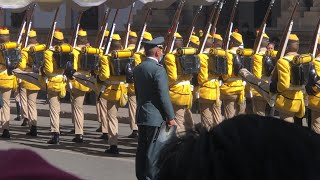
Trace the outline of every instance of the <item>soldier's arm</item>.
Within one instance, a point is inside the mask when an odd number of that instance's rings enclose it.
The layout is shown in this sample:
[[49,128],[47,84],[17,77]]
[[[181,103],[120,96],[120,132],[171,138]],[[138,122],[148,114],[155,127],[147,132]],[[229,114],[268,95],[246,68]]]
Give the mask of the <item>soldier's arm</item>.
[[198,74],[198,83],[201,85],[208,81],[208,61],[207,56],[203,54],[200,54],[198,55],[200,59],[200,72]]
[[134,56],[135,66],[136,66],[140,64],[141,62],[141,55],[138,53],[134,53],[133,58]]
[[282,92],[286,90],[290,87],[290,66],[288,61],[281,59],[277,62],[278,77],[277,88],[278,92]]
[[72,53],[73,53],[74,56],[73,69],[77,71],[78,69],[78,64],[80,52],[74,49]]
[[45,74],[49,75],[52,74],[54,69],[53,64],[53,56],[52,58],[53,53],[54,52],[52,52],[48,50],[44,52],[44,66],[43,71],[44,69]]
[[159,68],[155,74],[154,79],[155,83],[159,96],[161,102],[160,102],[162,106],[164,111],[167,118],[166,120],[170,120],[174,119],[175,116],[172,104],[170,98],[169,94],[169,90],[168,85],[167,87],[168,81],[167,76],[164,68]]
[[233,55],[229,52],[228,51],[226,56],[227,60],[228,70],[228,75],[224,75],[221,77],[225,80],[231,77],[232,76],[233,66]]
[[167,54],[164,59],[165,64],[167,72],[168,79],[170,83],[171,83],[177,80],[177,70],[176,66],[175,57],[173,54]]
[[262,70],[263,66],[262,62],[263,56],[256,54],[252,57],[254,58],[253,67],[253,75],[258,78],[261,79],[262,77]]
[[101,56],[101,61],[100,68],[99,79],[102,81],[106,81],[110,76],[109,60],[109,57],[107,56]]
[[21,50],[21,62],[19,62],[18,67],[19,69],[24,70],[26,69],[26,67],[28,60],[28,52],[24,50]]

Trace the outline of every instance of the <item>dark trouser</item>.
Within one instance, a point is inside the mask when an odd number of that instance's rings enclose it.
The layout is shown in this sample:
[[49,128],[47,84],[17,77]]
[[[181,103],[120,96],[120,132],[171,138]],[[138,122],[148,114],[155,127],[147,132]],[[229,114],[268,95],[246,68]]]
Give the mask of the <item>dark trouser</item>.
[[147,171],[147,156],[148,150],[154,136],[154,135],[158,129],[158,127],[148,126],[138,125],[138,135],[139,133],[138,141],[138,145],[136,155],[136,176],[138,180],[145,180],[147,179],[146,175]]

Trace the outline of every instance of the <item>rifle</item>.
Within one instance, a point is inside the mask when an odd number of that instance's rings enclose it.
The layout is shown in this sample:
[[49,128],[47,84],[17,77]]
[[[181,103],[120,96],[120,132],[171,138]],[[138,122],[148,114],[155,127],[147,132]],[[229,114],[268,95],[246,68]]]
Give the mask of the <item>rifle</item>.
[[83,16],[83,12],[82,10],[79,14],[77,21],[76,28],[74,31],[71,44],[73,48],[76,47],[77,40],[80,26],[81,22],[82,14]]
[[143,25],[141,28],[140,32],[139,30],[139,36],[138,34],[139,39],[136,43],[135,47],[134,52],[136,52],[140,51],[141,45],[143,38],[143,36],[146,30],[148,17],[149,17],[152,11],[152,9],[150,8],[148,8],[147,13],[146,13]]
[[316,56],[316,52],[319,39],[320,31],[320,18],[319,18],[316,28],[314,32],[312,40],[309,48],[309,52],[312,56],[314,59]]
[[200,6],[199,7],[196,13],[192,22],[192,24],[189,31],[189,37],[186,44],[186,47],[188,47],[190,43],[190,40],[194,31],[196,23],[198,19],[198,18],[203,6],[202,5]]
[[109,7],[106,11],[104,16],[102,25],[101,25],[96,38],[96,46],[99,50],[102,46],[104,38],[104,34],[107,28],[108,24],[108,19],[111,11]]
[[130,33],[131,28],[131,24],[130,22],[132,18],[132,14],[133,16],[132,12],[135,5],[135,2],[134,2],[131,7],[130,10],[128,18],[127,26],[126,30],[127,28],[125,39],[124,48],[127,48],[128,46],[129,35]]
[[270,13],[274,4],[275,0],[271,0],[268,8],[263,21],[259,29],[259,30],[256,40],[255,38],[254,46],[253,51],[254,49],[254,54],[256,54],[259,50],[262,42],[263,36],[263,35],[265,32],[266,27],[267,25],[267,21]]
[[177,9],[174,17],[172,21],[171,27],[168,32],[166,36],[167,38],[165,44],[164,51],[165,55],[166,53],[170,53],[172,51],[175,39],[175,33],[177,32],[179,24],[179,20],[181,13],[183,7],[185,3],[185,0],[181,0]]
[[[289,38],[289,36],[291,33],[293,25],[293,17],[296,11],[299,4],[299,1],[297,0],[297,1],[294,8],[292,12],[289,20],[283,32],[284,32],[281,39],[279,47],[279,50],[276,56],[276,60],[278,60],[284,56],[286,49]],[[272,75],[271,82],[276,82],[278,78],[278,73],[276,71],[277,66],[276,68],[275,66],[274,73],[273,72]]]
[[291,35],[293,24],[293,17],[296,11],[299,4],[299,1],[297,1],[292,12],[289,20],[283,32],[285,33],[282,36],[279,47],[280,47],[276,57],[277,60],[283,57],[285,54],[286,49],[289,37],[290,33]]
[[119,9],[117,9],[112,23],[112,27],[111,27],[107,42],[103,53],[105,55],[109,53],[109,50],[111,45],[112,39],[112,35],[114,34],[115,26],[116,26],[115,21],[118,14]]
[[[221,11],[224,4],[222,1],[217,1],[212,10],[210,14],[210,16],[205,28],[204,32],[204,36],[202,37],[200,41],[200,45],[197,53],[199,54],[203,52],[205,44],[205,41],[206,43],[208,36],[209,31],[210,33],[211,28],[214,29],[216,29],[216,27],[220,14]],[[215,18],[213,26],[212,27],[212,22],[214,15],[215,17]]]
[[27,10],[26,10],[23,18],[21,28],[20,26],[19,34],[17,42],[17,44],[20,44],[22,39],[23,33],[23,32],[25,29],[27,23],[27,19],[29,12],[29,11],[31,7],[29,6]]
[[54,18],[52,24],[49,35],[48,34],[48,38],[46,46],[48,49],[51,47],[54,35],[54,32],[56,28],[57,20],[56,22],[57,17],[60,7],[60,5],[56,10]]
[[232,11],[230,20],[228,26],[225,36],[224,43],[223,41],[223,46],[222,46],[224,50],[228,50],[229,46],[231,31],[232,33],[233,23],[235,16],[237,8],[237,7],[239,0],[235,0],[234,2],[233,9]]
[[31,13],[29,17],[29,20],[27,20],[28,28],[27,26],[27,31],[25,33],[25,41],[23,47],[26,48],[27,46],[28,41],[29,37],[29,33],[31,29],[32,23],[32,19],[34,14],[34,10],[36,5],[36,3],[33,3],[33,5],[31,9]]

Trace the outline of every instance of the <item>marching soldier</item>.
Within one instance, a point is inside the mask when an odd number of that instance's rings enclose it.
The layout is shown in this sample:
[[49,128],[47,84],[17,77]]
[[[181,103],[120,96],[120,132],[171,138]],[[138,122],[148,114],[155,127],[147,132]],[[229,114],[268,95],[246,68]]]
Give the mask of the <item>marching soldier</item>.
[[202,126],[209,129],[218,125],[222,121],[221,114],[220,86],[219,76],[211,71],[210,68],[214,68],[210,64],[213,60],[213,56],[208,54],[210,50],[213,46],[216,49],[221,49],[222,43],[222,38],[219,34],[215,34],[213,39],[211,35],[209,35],[204,48],[203,53],[199,54],[200,60],[200,71],[198,75],[198,82],[200,86],[200,101],[199,99],[200,104],[201,122]]
[[[107,118],[107,122],[102,121],[102,131],[104,131],[105,126],[107,126],[109,135],[108,142],[111,147],[104,152],[114,154],[119,154],[118,146],[118,124],[117,113],[120,106],[126,105],[127,101],[127,89],[125,81],[126,77],[123,75],[118,76],[110,73],[111,69],[110,65],[112,62],[112,58],[109,54],[101,57],[100,68],[99,66],[100,71],[97,77],[97,81],[100,86],[106,86],[100,90],[102,91],[101,97],[105,99],[108,102],[105,104],[101,102],[101,106],[106,106],[107,111],[106,114]],[[121,50],[122,48],[121,43],[121,39],[118,33],[112,36],[112,40],[110,48],[110,52],[117,50]]]
[[[267,82],[269,78],[270,74],[269,76],[265,73],[266,71],[265,66],[267,65],[264,61],[265,54],[267,50],[267,46],[269,42],[269,38],[266,33],[265,35],[264,33],[262,40],[259,51],[254,55],[253,68],[253,74],[256,78],[263,79]],[[252,99],[253,113],[261,116],[265,116],[266,107],[268,106],[267,102],[264,99],[258,92],[253,89],[252,90],[253,97]]]
[[[130,138],[134,138],[138,137],[138,127],[136,121],[136,109],[137,107],[136,102],[136,98],[134,86],[134,83],[128,83],[128,108],[129,112],[130,128],[132,129],[132,133],[127,137]],[[134,53],[134,56],[135,66],[139,65],[139,64],[145,60],[144,48],[142,47],[141,47],[139,52]],[[137,41],[136,33],[130,32],[129,42],[128,49],[134,50],[135,44],[134,40]],[[151,33],[147,32],[144,32],[143,37],[143,41],[150,41],[152,40],[152,36]],[[130,38],[130,37],[132,37],[131,41]]]
[[[0,89],[3,100],[3,106],[0,111],[1,122],[2,126],[2,133],[1,137],[4,138],[10,138],[9,126],[10,116],[10,97],[12,90],[16,89],[17,87],[17,80],[15,76],[10,73],[12,73],[11,71],[16,67],[14,67],[17,62],[18,65],[18,61],[21,61],[17,57],[13,59],[11,55],[11,59],[7,62],[6,61],[7,57],[4,56],[6,56],[11,52],[17,54],[16,52],[21,50],[18,50],[18,44],[13,42],[10,42],[10,33],[8,29],[7,28],[3,28],[1,29],[0,30],[0,43],[3,48],[1,49],[0,58]],[[13,65],[12,67],[9,65]]]
[[[54,55],[55,53],[60,54],[54,49],[50,47],[44,53],[44,61],[43,72],[47,78],[47,90],[49,103],[50,115],[50,120],[52,136],[50,140],[46,143],[51,144],[59,144],[60,126],[60,98],[65,97],[66,93],[66,83],[65,79],[63,75],[64,69],[61,65],[59,61],[63,59],[56,59]],[[64,42],[64,36],[62,32],[56,30],[54,33],[54,37],[52,43],[53,47],[57,46],[61,46]],[[69,53],[71,52],[71,45],[64,44],[70,48]]]
[[245,113],[246,102],[245,101],[244,83],[240,77],[238,77],[238,73],[241,67],[241,62],[239,62],[239,59],[236,53],[237,49],[240,47],[243,42],[242,37],[242,35],[236,32],[233,32],[230,38],[230,48],[227,52],[228,70],[228,75],[226,75],[222,76],[224,82],[220,89],[221,93],[221,98],[223,102],[225,118],[229,119],[239,114],[241,114]]
[[303,118],[305,114],[305,110],[304,97],[302,89],[304,87],[297,85],[295,85],[291,82],[294,82],[294,79],[291,79],[291,73],[298,73],[296,72],[291,72],[291,67],[290,63],[294,58],[294,57],[298,55],[299,45],[299,38],[294,34],[290,34],[287,47],[285,56],[277,61],[272,80],[270,84],[270,92],[276,94],[275,107],[279,112],[280,118],[285,120],[285,121],[293,123],[295,119],[295,117],[299,118]]
[[194,35],[192,35],[190,39],[190,47],[192,47],[198,49],[200,44],[200,40],[198,36]]
[[127,49],[130,50],[134,50],[136,42],[137,42],[137,33],[133,31],[130,31],[129,34],[128,45]]
[[[96,108],[98,121],[100,124],[99,128],[95,131],[98,132],[102,132],[102,134],[99,138],[104,140],[108,140],[108,131],[107,124],[104,125],[106,125],[105,128],[102,128],[102,121],[103,121],[107,122],[106,117],[106,110],[102,110],[101,103],[107,104],[105,99],[98,96],[97,97]],[[109,32],[107,29],[104,33],[104,40],[102,48],[104,48],[106,43],[107,43],[107,37],[109,36]]]
[[[83,106],[85,95],[86,93],[90,91],[90,89],[72,78],[70,79],[72,88],[71,90],[72,92],[71,101],[72,113],[74,121],[75,134],[75,138],[71,141],[78,143],[83,143],[83,129],[84,119]],[[81,29],[78,33],[77,43],[77,47],[75,47],[73,53],[75,57],[74,59],[73,66],[73,71],[75,71],[81,74],[86,76],[90,76],[90,72],[85,70],[82,70],[80,64],[79,58],[81,58],[81,50],[82,48],[87,46],[88,42],[87,37],[87,33],[86,31]]]
[[[22,80],[21,83],[21,93],[20,91],[22,110],[22,116],[24,119],[23,125],[25,123],[30,125],[30,130],[27,134],[27,135],[32,136],[37,136],[37,105],[36,103],[38,92],[40,89],[40,87],[36,85],[26,81]],[[21,51],[21,66],[25,72],[33,72],[33,67],[36,56],[32,56],[31,53],[30,48],[35,46],[38,45],[37,36],[37,35],[36,31],[32,30],[29,33],[28,46]]]
[[314,58],[312,63],[314,67],[314,71],[315,70],[312,75],[312,79],[308,79],[314,82],[309,85],[309,84],[306,85],[306,89],[308,93],[308,107],[311,111],[311,129],[315,132],[319,134],[320,134],[320,93],[315,86],[316,81],[319,79],[320,75],[320,41],[318,40],[317,52],[316,53],[316,58]]
[[190,109],[192,105],[192,92],[190,80],[191,80],[192,76],[191,74],[183,75],[181,72],[181,67],[177,66],[178,58],[176,52],[177,49],[183,47],[183,41],[182,36],[178,33],[176,33],[175,36],[176,39],[174,43],[173,52],[165,55],[164,60],[165,65],[167,72],[169,82],[169,86],[170,94],[171,99],[175,113],[177,124],[177,131],[180,132],[193,128],[193,123],[192,114]]

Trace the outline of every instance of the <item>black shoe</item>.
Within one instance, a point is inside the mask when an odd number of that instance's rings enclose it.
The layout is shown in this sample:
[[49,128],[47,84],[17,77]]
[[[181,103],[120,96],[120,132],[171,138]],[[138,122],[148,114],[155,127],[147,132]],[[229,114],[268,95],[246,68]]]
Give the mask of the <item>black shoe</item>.
[[108,133],[103,133],[99,138],[99,139],[108,140]]
[[2,134],[1,137],[1,138],[5,138],[10,139],[11,136],[9,130],[5,129],[4,129]]
[[119,150],[117,146],[115,145],[111,145],[109,149],[105,150],[105,153],[117,155],[119,154]]
[[68,133],[70,133],[74,134],[75,133],[75,129],[73,129]]
[[130,138],[137,138],[138,136],[138,131],[137,130],[133,130],[133,132],[127,137]]
[[51,139],[46,143],[51,144],[59,144],[59,134],[60,133],[57,132],[53,133]]
[[37,135],[37,126],[34,126],[32,125],[29,132],[25,133],[27,134],[25,135],[32,136],[36,137]]
[[28,126],[29,120],[26,118],[24,118],[23,123],[22,122],[21,126]]
[[100,127],[97,129],[96,128],[96,132],[102,132],[102,126],[98,126]]
[[76,133],[75,138],[72,139],[72,142],[79,143],[83,143],[83,135],[77,134]]
[[13,119],[16,121],[21,121],[22,120],[21,116],[17,116],[17,117]]

